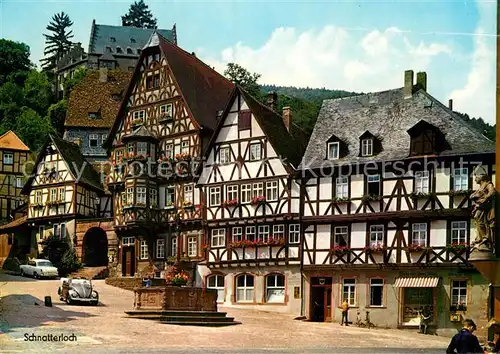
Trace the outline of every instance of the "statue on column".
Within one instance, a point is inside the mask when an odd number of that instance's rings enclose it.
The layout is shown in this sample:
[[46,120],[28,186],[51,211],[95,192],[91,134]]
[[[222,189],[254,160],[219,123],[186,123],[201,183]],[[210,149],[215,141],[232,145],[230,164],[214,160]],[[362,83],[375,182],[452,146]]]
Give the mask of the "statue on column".
[[489,178],[488,174],[483,166],[478,166],[474,171],[474,179],[477,184],[479,184],[479,188],[470,195],[470,198],[473,203],[472,217],[474,218],[476,227],[476,237],[471,244],[471,257],[482,256],[489,256],[493,254],[495,249],[495,201],[497,194],[496,190]]

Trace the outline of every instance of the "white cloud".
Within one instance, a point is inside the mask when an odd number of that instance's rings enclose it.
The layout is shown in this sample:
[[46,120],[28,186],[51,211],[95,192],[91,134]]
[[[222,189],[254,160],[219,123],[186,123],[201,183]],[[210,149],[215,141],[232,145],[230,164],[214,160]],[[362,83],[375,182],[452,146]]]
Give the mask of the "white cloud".
[[471,56],[471,68],[467,76],[467,81],[464,87],[452,91],[450,96],[454,101],[454,109],[458,111],[467,112],[470,116],[481,117],[491,124],[495,124],[495,89],[496,85],[495,64],[496,60],[495,49],[495,38],[484,34],[488,32],[492,33],[495,27],[491,20],[496,18],[490,14],[496,13],[495,4],[487,3],[479,3],[479,8],[480,20],[475,32],[474,43],[474,51]]
[[[240,42],[223,50],[216,58],[204,56],[204,60],[222,73],[227,63],[236,62],[250,71],[262,74],[259,83],[301,87],[322,87],[360,92],[368,92],[379,91],[403,86],[404,70],[427,71],[429,79],[429,92],[445,103],[451,97],[456,101],[455,106],[472,116],[482,116],[487,119],[492,116],[483,95],[491,85],[483,86],[486,76],[492,81],[494,76],[491,70],[491,48],[481,41],[481,37],[476,37],[476,51],[474,55],[474,63],[467,85],[460,89],[459,82],[464,83],[469,67],[463,65],[457,59],[462,53],[457,53],[451,41],[439,42],[432,37],[414,39],[417,35],[400,30],[395,27],[367,32],[353,31],[345,28],[328,25],[320,29],[313,29],[300,33],[295,28],[276,28],[266,43],[259,47],[251,47]],[[448,97],[449,91],[453,91],[453,95]],[[442,72],[442,67],[446,68],[447,72]]]

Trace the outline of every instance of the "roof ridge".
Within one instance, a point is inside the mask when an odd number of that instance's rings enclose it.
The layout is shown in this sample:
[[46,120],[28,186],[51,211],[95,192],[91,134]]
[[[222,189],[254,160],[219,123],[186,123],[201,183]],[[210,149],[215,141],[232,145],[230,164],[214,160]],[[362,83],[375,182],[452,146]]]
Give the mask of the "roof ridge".
[[367,96],[371,94],[383,94],[394,91],[402,90],[404,88],[402,87],[398,87],[400,88],[396,88],[379,91],[370,92],[362,93],[350,96],[339,97],[335,98],[324,99],[323,102],[328,101],[326,102],[345,100],[352,100],[356,98],[358,98],[362,96]]

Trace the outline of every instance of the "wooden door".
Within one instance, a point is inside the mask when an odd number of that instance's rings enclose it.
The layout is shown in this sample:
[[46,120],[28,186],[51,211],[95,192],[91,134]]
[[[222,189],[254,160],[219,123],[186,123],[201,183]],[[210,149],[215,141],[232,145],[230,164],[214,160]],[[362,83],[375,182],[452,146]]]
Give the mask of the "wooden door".
[[331,322],[332,320],[332,289],[330,288],[324,288],[324,321],[327,322]]
[[500,287],[495,287],[493,288],[494,296],[494,300],[493,317],[498,321],[500,321]]
[[134,247],[127,247],[123,249],[124,254],[123,257],[123,275],[128,276],[133,276],[135,272],[135,264],[134,260],[135,256]]

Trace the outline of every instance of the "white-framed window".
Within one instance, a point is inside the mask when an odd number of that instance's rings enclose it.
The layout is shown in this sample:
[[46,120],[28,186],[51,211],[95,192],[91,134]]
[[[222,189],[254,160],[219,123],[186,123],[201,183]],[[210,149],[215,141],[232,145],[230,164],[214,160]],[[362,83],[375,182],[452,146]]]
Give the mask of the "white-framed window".
[[285,276],[281,274],[270,274],[266,276],[266,303],[285,303]]
[[274,201],[278,200],[278,181],[269,181],[267,182],[266,183],[266,200],[270,201]]
[[232,162],[231,161],[231,156],[230,147],[220,147],[218,154],[218,161],[220,164],[224,164]]
[[457,243],[466,243],[467,241],[467,222],[465,221],[452,221],[451,224],[451,240],[450,240],[452,244]]
[[269,239],[269,225],[259,225],[258,228],[258,235],[259,239],[265,242],[267,242]]
[[102,134],[101,137],[101,144],[102,146],[105,142],[107,137],[107,134]]
[[371,278],[370,281],[370,306],[375,307],[382,307],[384,302],[383,300],[384,292],[384,280],[380,278]]
[[16,177],[16,181],[15,182],[16,188],[22,188],[23,186],[23,178],[21,177]]
[[98,134],[89,134],[89,147],[96,147],[98,146],[99,138]]
[[123,158],[124,152],[124,150],[117,150],[115,156],[115,161],[116,163],[120,163]]
[[368,175],[367,178],[367,191],[369,195],[380,195],[381,191],[380,184],[380,177],[379,173],[374,175]]
[[53,188],[49,191],[51,192],[50,197],[50,201],[57,201],[57,189],[55,188]]
[[256,161],[261,160],[262,156],[262,148],[261,143],[254,143],[250,144],[250,161]]
[[467,280],[453,280],[451,286],[451,305],[454,306],[460,305],[465,306],[467,305]]
[[361,144],[362,148],[361,155],[364,156],[369,156],[373,155],[373,139],[371,138],[365,138],[367,139],[362,139]]
[[66,197],[66,191],[65,187],[59,187],[58,190],[58,200],[61,201],[65,201]]
[[197,237],[195,236],[190,236],[192,237],[188,237],[188,256],[192,257],[196,257],[198,255],[197,244]]
[[53,224],[53,234],[55,237],[59,237],[59,239],[64,239],[66,236],[66,224],[64,223],[60,223],[62,224]]
[[165,145],[165,157],[168,158],[174,158],[174,144],[170,143]]
[[242,184],[241,187],[241,203],[248,203],[251,201],[252,197],[252,191],[251,184]]
[[292,244],[296,244],[300,242],[300,224],[290,224],[289,227],[289,243]]
[[210,206],[217,206],[221,204],[221,198],[220,187],[211,187],[209,190],[210,202]]
[[146,142],[137,142],[137,155],[144,156],[146,156],[148,153],[148,143]]
[[211,243],[211,247],[221,247],[225,246],[225,237],[226,237],[224,228],[219,228],[221,229],[213,229],[212,232]]
[[238,185],[231,185],[227,186],[227,200],[231,200],[238,199]]
[[3,163],[7,165],[9,165],[13,164],[13,153],[5,152],[3,154]]
[[349,180],[348,182],[348,177],[341,176],[336,178],[336,191],[335,196],[338,198],[347,198],[348,196],[348,186]]
[[140,110],[138,111],[134,111],[133,114],[133,121],[136,122],[144,122],[145,115],[145,111],[144,110]]
[[384,226],[382,225],[371,225],[370,228],[370,245],[371,247],[378,246],[383,246],[384,244]]
[[43,239],[45,230],[45,227],[43,226],[39,226],[38,231],[40,239]]
[[246,226],[245,233],[245,239],[251,241],[255,241],[256,231],[255,226]]
[[254,296],[254,276],[247,274],[243,274],[236,277],[236,302],[253,302]]
[[127,205],[132,205],[134,202],[134,189],[132,187],[128,187],[130,188],[127,188],[127,194],[126,192],[127,198]]
[[36,191],[35,196],[35,201],[37,204],[41,204],[42,202],[42,191]]
[[134,246],[135,244],[135,238],[133,237],[123,237],[122,240],[122,246]]
[[151,208],[154,208],[158,206],[158,190],[157,192],[156,188],[150,188],[149,191],[150,195],[149,193],[150,199],[149,204]]
[[411,244],[425,247],[427,242],[427,224],[425,223],[416,223],[412,225],[412,233]]
[[161,259],[163,259],[165,256],[165,240],[163,239],[158,239],[156,243],[156,258]]
[[174,116],[172,114],[173,105],[171,103],[169,104],[161,105],[160,108],[160,116],[163,117],[170,117]]
[[192,203],[194,203],[194,199],[193,190],[194,188],[192,184],[189,184],[184,186],[184,201]]
[[142,259],[143,260],[148,258],[148,248],[147,241],[143,240],[141,240],[140,245],[140,259]]
[[137,187],[136,192],[137,190],[137,204],[146,204],[146,187]]
[[175,188],[173,187],[166,187],[165,190],[165,205],[166,207],[175,205]]
[[342,302],[347,299],[349,306],[355,306],[356,304],[356,279],[352,279],[345,278],[343,281],[342,285],[343,287],[341,303]]
[[327,146],[327,156],[328,160],[332,160],[339,159],[339,154],[340,146],[339,142],[329,142]]
[[217,302],[224,302],[224,276],[216,274],[217,275],[212,275],[207,278],[207,288],[209,289],[213,289],[217,290]]
[[415,192],[418,193],[428,193],[429,191],[429,171],[416,171],[415,174]]
[[236,242],[241,241],[243,237],[242,232],[242,227],[233,227],[232,230],[232,242]]
[[53,236],[55,237],[59,237],[59,224],[53,224]]
[[181,147],[180,152],[183,154],[189,154],[189,141],[185,140],[186,141],[181,141]]
[[347,247],[349,244],[349,240],[348,227],[346,226],[336,226],[338,227],[334,227],[334,246],[337,247]]
[[171,242],[171,255],[175,257],[176,256],[177,256],[178,247],[177,242],[177,237],[172,237]]
[[285,225],[281,224],[277,225],[273,225],[273,232],[272,237],[275,239],[284,238],[285,236]]
[[467,190],[469,187],[469,178],[468,169],[466,168],[455,168],[453,172],[453,189],[456,191]]
[[130,155],[134,155],[135,150],[134,145],[133,143],[128,143],[127,146],[127,154]]
[[257,183],[253,183],[253,188],[252,193],[253,197],[260,196],[264,196],[263,191],[263,183],[261,182]]

